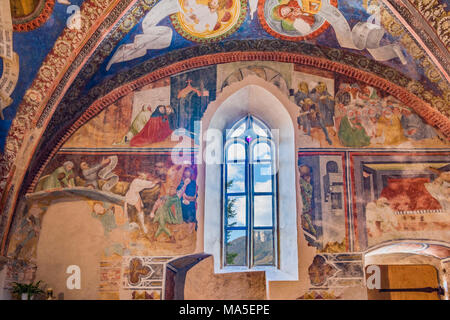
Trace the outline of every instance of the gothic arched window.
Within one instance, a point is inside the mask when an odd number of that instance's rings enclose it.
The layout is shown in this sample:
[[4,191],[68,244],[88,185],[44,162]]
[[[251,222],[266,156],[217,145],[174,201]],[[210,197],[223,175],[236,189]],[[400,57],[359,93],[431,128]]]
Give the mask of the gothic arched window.
[[253,116],[248,115],[235,123],[225,134],[223,176],[223,226],[222,249],[223,266],[238,266],[251,268],[255,266],[277,266],[277,172],[276,163],[277,147],[272,138],[271,131],[264,123]]

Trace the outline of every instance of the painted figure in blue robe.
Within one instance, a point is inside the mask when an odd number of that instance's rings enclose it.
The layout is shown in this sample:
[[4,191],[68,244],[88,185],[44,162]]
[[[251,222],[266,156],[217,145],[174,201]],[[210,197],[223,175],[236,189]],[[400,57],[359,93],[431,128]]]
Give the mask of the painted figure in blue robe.
[[177,194],[181,201],[182,213],[184,222],[191,224],[193,229],[194,225],[197,230],[196,210],[197,188],[196,181],[193,179],[194,171],[189,167],[184,170],[182,179],[177,189]]

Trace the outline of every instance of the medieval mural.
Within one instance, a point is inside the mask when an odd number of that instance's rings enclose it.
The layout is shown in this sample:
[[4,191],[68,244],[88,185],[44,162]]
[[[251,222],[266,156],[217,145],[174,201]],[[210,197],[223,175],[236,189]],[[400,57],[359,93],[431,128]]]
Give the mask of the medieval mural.
[[[99,222],[103,231],[98,235],[105,238],[101,255],[101,279],[98,291],[100,297],[119,299],[163,299],[165,290],[162,275],[166,263],[175,257],[195,252],[198,226],[198,196],[201,191],[197,182],[198,169],[193,160],[200,143],[200,134],[197,122],[201,121],[208,106],[216,97],[245,79],[259,78],[288,98],[295,113],[294,121],[300,148],[298,152],[298,193],[302,206],[298,216],[303,236],[310,246],[318,251],[309,269],[311,285],[322,290],[340,290],[348,285],[359,286],[363,278],[361,257],[349,254],[383,242],[408,238],[449,239],[447,173],[450,164],[447,151],[448,143],[437,130],[426,124],[414,111],[378,89],[323,71],[304,66],[266,62],[229,63],[200,69],[162,79],[135,90],[113,103],[75,132],[48,164],[37,182],[33,193],[29,194],[24,215],[10,241],[9,256],[35,260],[42,221],[47,211],[55,202],[65,201],[76,206],[79,200],[87,206],[92,223]],[[173,150],[187,152],[184,163],[174,163]],[[162,259],[158,268],[151,264],[152,259]],[[308,295],[321,295],[316,290]],[[425,146],[437,151],[426,151]]]
[[[92,283],[82,293],[93,299],[157,300],[200,296],[209,290],[212,296],[230,283],[248,286],[248,296],[242,290],[229,298],[264,298],[269,286],[274,297],[283,298],[284,286],[291,288],[289,299],[336,299],[355,298],[347,290],[364,291],[364,254],[377,246],[412,240],[450,242],[450,143],[447,135],[418,113],[419,108],[404,102],[377,86],[338,71],[305,64],[275,61],[270,52],[295,53],[351,66],[409,91],[442,115],[448,116],[449,86],[439,69],[390,10],[375,0],[336,1],[332,0],[184,0],[138,1],[106,40],[85,57],[86,67],[80,67],[81,62],[71,59],[76,74],[68,85],[69,76],[59,74],[81,37],[81,33],[70,33],[68,5],[74,5],[84,12],[96,1],[10,1],[2,3],[0,20],[0,54],[0,144],[5,151],[0,188],[21,192],[5,243],[5,255],[15,261],[24,261],[32,265],[34,274],[46,278],[58,267],[86,251],[85,267]],[[308,267],[301,269],[309,283],[266,281],[260,272],[215,273],[209,253],[203,253],[203,233],[207,232],[204,222],[205,167],[193,160],[202,152],[204,116],[243,84],[259,85],[275,94],[289,112],[295,131],[295,170],[298,232],[299,260],[308,255]],[[39,146],[44,156],[30,159],[26,189],[11,185],[8,174],[28,168],[12,167],[26,131],[17,125],[26,121],[43,130]],[[82,30],[92,27],[101,9],[88,11]],[[202,294],[195,291],[195,280],[209,282]],[[250,53],[244,59],[223,58],[226,53]],[[265,62],[250,55],[258,51],[270,53]],[[245,247],[245,237],[233,239],[235,247]],[[198,56],[205,61],[183,65],[183,61]],[[71,119],[77,119],[79,127],[63,135],[74,123]],[[2,198],[1,207],[10,203],[10,196]],[[60,251],[53,264],[48,258]],[[443,248],[439,260],[449,256]],[[38,46],[42,49],[37,54],[31,49]],[[112,93],[112,99],[100,100]]]

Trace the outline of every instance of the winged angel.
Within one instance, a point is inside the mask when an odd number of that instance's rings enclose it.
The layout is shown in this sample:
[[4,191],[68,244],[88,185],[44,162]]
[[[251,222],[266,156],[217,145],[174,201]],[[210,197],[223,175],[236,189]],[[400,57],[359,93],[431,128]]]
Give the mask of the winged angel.
[[[142,24],[143,33],[135,36],[133,43],[125,44],[121,45],[110,60],[105,70],[109,70],[112,65],[116,63],[132,60],[143,56],[150,50],[161,49],[169,47],[172,39],[173,32],[171,28],[167,26],[157,26],[165,17],[180,12],[183,16],[185,20],[193,25],[195,31],[200,33],[207,32],[212,32],[220,26],[218,11],[228,6],[232,5],[232,0],[209,0],[207,4],[200,4],[195,0],[185,0],[182,8],[178,0],[162,0],[156,4],[144,18]],[[223,16],[220,22],[224,22],[229,20],[232,16]]]

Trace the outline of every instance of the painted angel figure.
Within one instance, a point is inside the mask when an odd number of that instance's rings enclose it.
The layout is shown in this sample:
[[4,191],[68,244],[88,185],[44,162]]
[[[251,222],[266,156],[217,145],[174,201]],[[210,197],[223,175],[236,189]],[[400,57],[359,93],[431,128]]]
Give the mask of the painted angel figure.
[[171,43],[173,33],[171,28],[166,26],[157,26],[164,18],[172,14],[180,12],[180,8],[178,0],[161,0],[150,10],[144,18],[142,24],[143,33],[135,36],[133,43],[122,44],[116,51],[108,63],[106,70],[109,70],[112,65],[116,63],[133,60],[143,56],[147,53],[147,50],[163,49],[169,47]]
[[281,21],[283,29],[290,30],[296,30],[302,35],[309,34],[312,30],[312,26],[315,22],[315,16],[303,10],[302,8],[296,0],[291,0],[287,3],[278,5],[273,8],[272,14],[275,19]]
[[197,3],[197,0],[185,0],[184,3],[183,9],[181,12],[188,23],[192,24],[196,32],[203,33],[209,31],[213,31],[219,29],[221,25],[221,22],[228,22],[231,18],[231,14],[227,11],[219,22],[219,13],[221,10],[230,8],[234,2],[231,0],[209,0],[207,5]]

